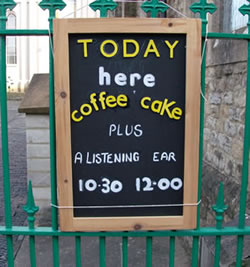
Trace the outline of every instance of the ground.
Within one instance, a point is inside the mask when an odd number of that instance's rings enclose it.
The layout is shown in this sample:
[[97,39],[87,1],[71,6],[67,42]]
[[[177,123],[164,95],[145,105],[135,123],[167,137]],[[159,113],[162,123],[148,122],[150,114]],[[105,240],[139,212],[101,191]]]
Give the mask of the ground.
[[[20,101],[11,100],[13,101],[8,101],[8,115],[9,137],[9,150],[10,172],[11,194],[12,217],[13,225],[24,225],[26,219],[26,215],[22,208],[26,201],[27,182],[26,157],[26,146],[25,123],[25,115],[17,113],[17,109],[20,103]],[[0,225],[4,225],[4,211],[3,190],[3,186],[2,159],[2,153],[0,153]],[[6,266],[6,244],[4,236],[0,236],[0,266],[2,267]],[[16,253],[22,241],[22,236],[18,238],[14,238],[15,248]],[[0,141],[0,151],[2,147],[2,145]]]

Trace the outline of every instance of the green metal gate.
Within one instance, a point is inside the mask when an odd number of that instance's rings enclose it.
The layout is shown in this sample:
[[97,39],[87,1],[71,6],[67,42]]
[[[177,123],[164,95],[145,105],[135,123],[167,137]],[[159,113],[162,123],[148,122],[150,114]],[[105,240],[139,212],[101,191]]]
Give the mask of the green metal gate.
[[[122,267],[128,266],[128,237],[144,237],[146,241],[146,267],[152,266],[152,254],[153,238],[166,236],[170,237],[169,258],[169,266],[174,266],[175,248],[175,237],[191,236],[193,240],[192,251],[192,267],[198,266],[199,250],[199,241],[201,236],[216,236],[216,240],[214,266],[220,266],[221,236],[237,236],[237,246],[236,267],[242,266],[242,259],[244,236],[250,235],[250,227],[245,226],[245,216],[247,196],[248,176],[248,166],[250,142],[250,5],[243,5],[240,9],[241,14],[248,16],[248,34],[235,34],[207,32],[207,13],[214,13],[217,7],[212,3],[207,3],[207,0],[200,0],[200,2],[192,4],[190,8],[194,13],[199,13],[202,21],[202,43],[203,51],[201,89],[203,95],[205,94],[206,48],[205,43],[207,38],[226,39],[242,39],[248,41],[248,58],[245,121],[244,150],[243,153],[243,168],[241,184],[240,209],[238,226],[222,228],[223,219],[223,215],[226,208],[224,201],[223,184],[220,185],[217,202],[213,209],[216,214],[216,227],[200,227],[200,203],[197,207],[197,230],[167,231],[129,232],[98,232],[94,233],[78,232],[69,233],[60,231],[58,227],[57,208],[55,208],[57,203],[56,169],[55,140],[54,89],[53,66],[53,52],[50,46],[50,91],[50,141],[51,147],[50,152],[52,219],[52,223],[51,227],[34,227],[35,215],[38,209],[35,205],[33,197],[31,182],[29,185],[27,204],[24,208],[27,214],[28,220],[28,226],[12,226],[12,219],[10,189],[9,169],[8,133],[7,110],[6,81],[6,36],[49,36],[53,31],[53,18],[55,18],[56,10],[61,10],[67,5],[61,0],[44,0],[39,3],[41,9],[49,9],[49,30],[26,29],[14,30],[6,30],[6,15],[7,9],[13,9],[16,4],[13,0],[0,0],[0,60],[1,64],[0,79],[2,152],[3,168],[4,197],[5,215],[5,226],[0,226],[0,234],[6,236],[7,243],[8,265],[10,267],[14,266],[13,243],[13,235],[25,235],[29,236],[30,255],[30,264],[32,267],[36,266],[35,236],[51,236],[53,247],[53,267],[59,266],[59,238],[63,236],[71,236],[75,237],[75,266],[82,266],[81,255],[81,238],[88,236],[95,236],[99,237],[99,261],[101,267],[105,267],[105,241],[106,237],[122,237]],[[198,199],[201,199],[202,173],[203,139],[204,115],[204,98],[201,96],[201,107],[199,171]],[[164,13],[169,6],[158,0],[150,0],[144,2],[141,7],[145,12],[149,12],[152,17],[157,17],[159,12]],[[101,17],[106,17],[108,10],[114,10],[118,5],[112,0],[96,0],[89,6],[94,10],[100,10]]]

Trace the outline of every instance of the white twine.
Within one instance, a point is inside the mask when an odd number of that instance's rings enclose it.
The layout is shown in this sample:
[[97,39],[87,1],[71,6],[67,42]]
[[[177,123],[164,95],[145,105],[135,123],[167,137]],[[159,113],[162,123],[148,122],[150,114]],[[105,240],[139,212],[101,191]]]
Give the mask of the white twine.
[[50,27],[48,27],[49,37],[50,48],[52,52],[53,56],[53,60],[54,58],[54,49],[52,39],[51,30],[50,32]]
[[82,9],[88,6],[90,4],[86,4],[84,5],[72,12],[68,14],[67,14],[61,18],[65,18],[76,13]]
[[[206,30],[206,34],[204,44],[202,49],[201,64],[201,66],[205,55],[206,48],[208,39],[208,25],[207,23]],[[200,93],[203,98],[205,101],[206,102],[208,102],[207,98],[206,98],[201,89],[200,87]]]
[[197,203],[193,203],[175,204],[164,204],[146,205],[121,205],[103,206],[59,206],[52,203],[50,204],[51,206],[52,207],[60,209],[91,209],[96,208],[100,209],[111,208],[138,208],[155,207],[174,207],[191,206],[198,206],[201,202],[201,200],[200,199]]
[[188,18],[188,16],[187,16],[183,13],[178,10],[170,5],[166,3],[165,3],[167,6],[178,14],[186,18]]
[[[146,2],[148,1],[136,0],[117,0],[114,2],[120,3],[118,2],[123,3],[141,3]],[[173,7],[169,4],[162,2],[165,4],[171,9],[178,14],[186,18],[187,18],[187,16],[175,8]],[[75,13],[88,6],[90,4],[86,4],[80,7],[75,11],[69,13],[62,17],[63,18],[65,18]]]

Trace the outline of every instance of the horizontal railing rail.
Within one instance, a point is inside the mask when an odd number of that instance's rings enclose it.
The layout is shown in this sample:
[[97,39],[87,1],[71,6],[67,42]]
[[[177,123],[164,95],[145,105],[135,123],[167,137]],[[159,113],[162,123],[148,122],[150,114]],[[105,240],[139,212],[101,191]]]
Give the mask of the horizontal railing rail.
[[250,235],[250,226],[246,226],[242,229],[237,227],[225,227],[222,229],[218,229],[215,227],[202,227],[196,230],[189,230],[167,231],[137,231],[115,232],[62,232],[59,230],[54,230],[50,227],[43,227],[39,226],[34,229],[30,229],[24,226],[12,226],[10,229],[4,226],[0,226],[0,234],[5,235],[23,235],[46,236],[84,236],[107,237],[172,237],[195,236],[229,236]]

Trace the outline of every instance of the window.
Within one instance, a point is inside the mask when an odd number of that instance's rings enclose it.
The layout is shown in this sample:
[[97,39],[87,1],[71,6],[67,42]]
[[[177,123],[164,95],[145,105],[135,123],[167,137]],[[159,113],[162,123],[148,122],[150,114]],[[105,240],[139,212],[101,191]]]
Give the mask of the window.
[[244,16],[239,12],[239,8],[243,5],[245,4],[248,5],[249,3],[248,1],[244,0],[232,0],[232,30],[234,31],[243,27],[247,26],[248,18],[248,16]]
[[[16,37],[14,36],[10,36],[6,38],[6,42],[7,58],[7,64],[17,64],[16,46]],[[7,23],[7,29],[15,29],[16,27],[16,17],[14,13],[9,13]]]

